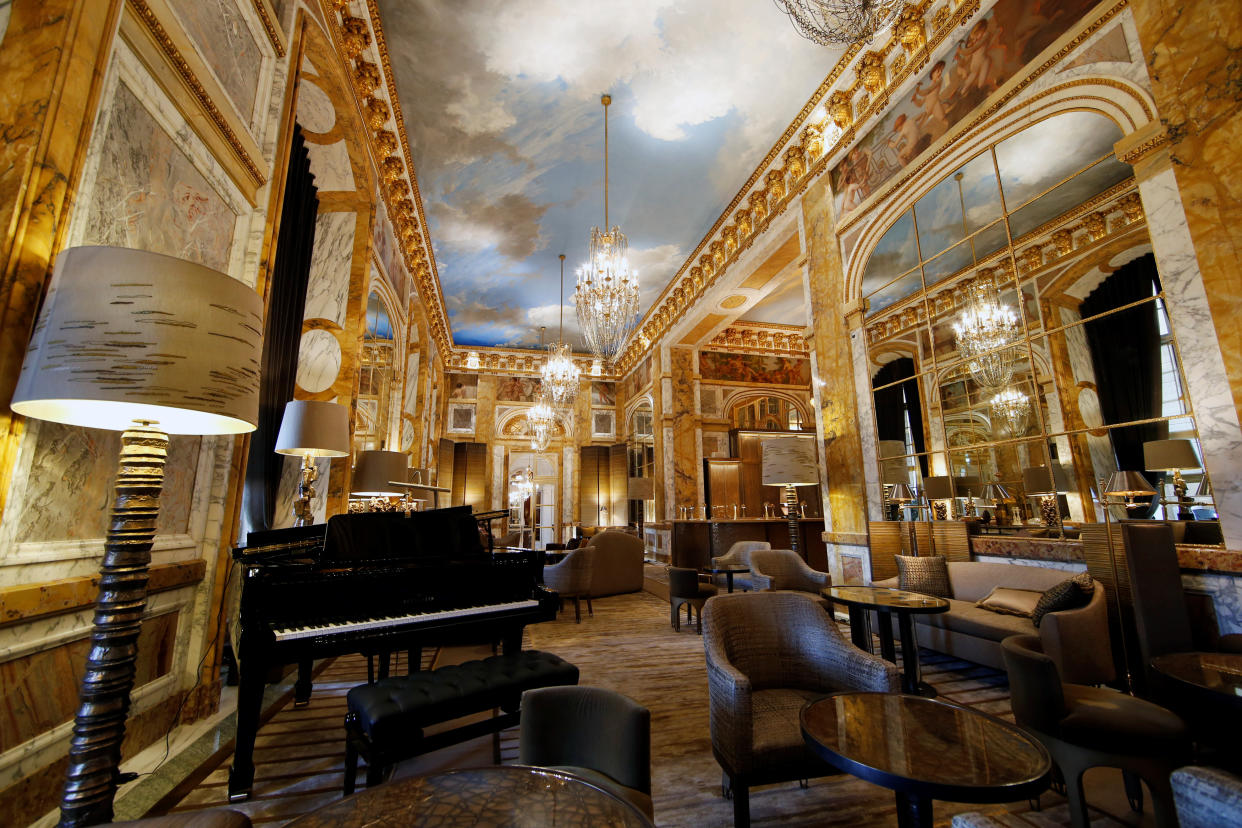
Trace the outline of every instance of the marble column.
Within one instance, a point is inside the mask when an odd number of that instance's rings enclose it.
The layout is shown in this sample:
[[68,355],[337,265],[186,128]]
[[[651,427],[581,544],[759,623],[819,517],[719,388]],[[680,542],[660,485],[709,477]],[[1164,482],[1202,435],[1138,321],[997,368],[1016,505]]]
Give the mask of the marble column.
[[[1168,140],[1169,175],[1153,177],[1142,196],[1154,238],[1161,229],[1148,198],[1155,188],[1179,196],[1183,222],[1191,247],[1182,253],[1197,264],[1210,317],[1223,361],[1236,420],[1242,418],[1242,334],[1242,182],[1237,162],[1242,139],[1242,86],[1238,79],[1238,44],[1242,38],[1242,18],[1236,0],[1135,0],[1131,6],[1147,65],[1158,116]],[[1183,361],[1188,367],[1194,363],[1184,352]],[[1242,538],[1242,526],[1234,535]],[[1211,331],[1211,327],[1188,329]]]
[[702,502],[701,472],[695,468],[697,423],[695,411],[695,349],[678,347],[669,349],[670,359],[671,401],[669,408],[672,418],[672,474],[674,486],[674,502],[680,506]]
[[821,178],[805,190],[802,203],[807,259],[807,276],[810,284],[812,340],[821,385],[819,397],[824,436],[824,450],[829,510],[825,518],[829,532],[862,535],[867,532],[867,502],[866,483],[863,473],[862,425],[859,420],[853,341],[862,339],[861,327],[851,332],[845,318],[844,277],[839,247],[836,239],[831,190],[826,177]]

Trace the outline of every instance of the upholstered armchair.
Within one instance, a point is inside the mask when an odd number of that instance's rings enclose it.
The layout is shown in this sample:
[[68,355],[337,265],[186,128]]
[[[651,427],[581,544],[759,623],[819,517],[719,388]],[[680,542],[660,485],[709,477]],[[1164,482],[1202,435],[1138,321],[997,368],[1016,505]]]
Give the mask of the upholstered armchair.
[[591,583],[591,596],[600,597],[623,593],[636,592],[643,590],[644,541],[637,536],[619,529],[609,529],[593,536],[587,545],[595,550]]
[[[763,541],[737,541],[732,544],[724,555],[712,558],[712,565],[719,567],[732,565],[750,567],[750,553],[756,550],[771,549],[770,543]],[[747,575],[739,575],[734,578],[734,586],[745,591],[753,588],[751,580]],[[715,582],[718,587],[725,587],[727,582],[725,576],[719,575],[715,577]]]
[[1174,771],[1170,777],[1177,814],[1181,828],[1242,828],[1242,779],[1224,771],[1208,767],[1188,766]]
[[756,590],[793,590],[813,593],[818,596],[822,590],[831,586],[831,577],[828,573],[815,570],[808,566],[795,551],[784,549],[754,550],[750,556],[753,583]]
[[548,588],[557,592],[563,607],[564,598],[573,598],[576,623],[580,623],[580,598],[586,598],[589,614],[593,616],[593,607],[591,601],[591,585],[595,548],[589,545],[571,551],[557,564],[545,566],[543,572],[544,583]]
[[895,665],[855,648],[842,636],[834,622],[811,596],[790,592],[756,592],[717,595],[706,602],[703,615],[703,634],[709,686],[710,729],[713,752],[726,778],[726,791],[733,796],[735,828],[749,826],[749,792],[750,786],[836,774],[836,770],[821,760],[804,744],[798,715],[806,703],[840,690],[898,692],[899,674]]

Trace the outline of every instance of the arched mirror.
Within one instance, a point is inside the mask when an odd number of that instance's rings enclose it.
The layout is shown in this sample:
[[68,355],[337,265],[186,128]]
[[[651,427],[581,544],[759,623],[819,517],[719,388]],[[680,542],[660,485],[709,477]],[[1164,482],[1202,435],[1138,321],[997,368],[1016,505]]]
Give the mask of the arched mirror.
[[393,415],[394,400],[393,396],[395,343],[390,312],[378,292],[373,290],[368,297],[363,343],[359,361],[360,371],[354,439],[355,452],[388,448],[390,423],[400,422]]
[[652,405],[649,400],[643,400],[631,413],[627,423],[626,436],[627,462],[629,482],[629,522],[640,526],[655,520],[654,490],[655,486],[654,449],[654,422]]

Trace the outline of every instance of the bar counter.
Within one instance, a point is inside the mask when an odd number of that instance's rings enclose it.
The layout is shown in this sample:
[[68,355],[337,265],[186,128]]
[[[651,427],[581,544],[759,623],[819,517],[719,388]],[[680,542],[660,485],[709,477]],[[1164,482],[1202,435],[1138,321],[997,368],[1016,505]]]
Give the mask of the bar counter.
[[[774,549],[790,548],[789,522],[783,518],[738,518],[673,520],[671,560],[674,566],[702,569],[708,565],[713,557],[723,556],[736,541],[767,541]],[[797,521],[799,529],[799,543],[810,566],[816,570],[827,571],[828,567],[826,546],[821,536],[824,529],[823,518],[802,518]]]

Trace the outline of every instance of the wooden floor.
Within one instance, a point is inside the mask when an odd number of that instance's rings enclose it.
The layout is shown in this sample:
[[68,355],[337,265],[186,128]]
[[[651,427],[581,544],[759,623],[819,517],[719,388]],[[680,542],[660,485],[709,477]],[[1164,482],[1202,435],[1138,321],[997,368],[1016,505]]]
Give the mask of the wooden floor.
[[[608,687],[627,694],[652,710],[653,794],[657,823],[662,826],[732,826],[732,804],[720,796],[721,773],[711,753],[708,725],[706,674],[701,638],[684,622],[680,634],[671,629],[667,602],[646,592],[595,600],[595,615],[575,625],[571,609],[555,621],[528,628],[526,646],[559,654],[580,667],[582,684]],[[252,799],[235,807],[248,813],[256,825],[276,826],[342,798],[344,694],[367,677],[362,657],[345,657],[328,664],[317,676],[310,706],[297,710],[285,705],[260,729],[255,752],[256,778]],[[763,787],[752,792],[751,811],[754,825],[851,826],[889,826],[897,824],[892,792],[845,775],[811,781],[806,790],[793,783]],[[998,671],[924,651],[924,677],[946,699],[1011,719],[1007,681]],[[180,812],[226,805],[228,756],[215,766],[202,768],[170,810]],[[402,765],[398,777],[446,768],[484,765],[492,762],[489,736]],[[1020,813],[1006,820],[1017,826],[1049,826],[1069,824],[1063,798],[1047,792],[1041,812],[1030,812],[1025,802],[1008,807]],[[947,825],[953,813],[969,810],[1005,811],[1001,806],[971,806],[937,802],[937,825]],[[516,727],[502,734],[502,761],[517,761]],[[1144,823],[1121,809],[1122,823],[1093,812],[1093,827]],[[477,656],[475,652],[444,651],[436,663],[454,662]]]

